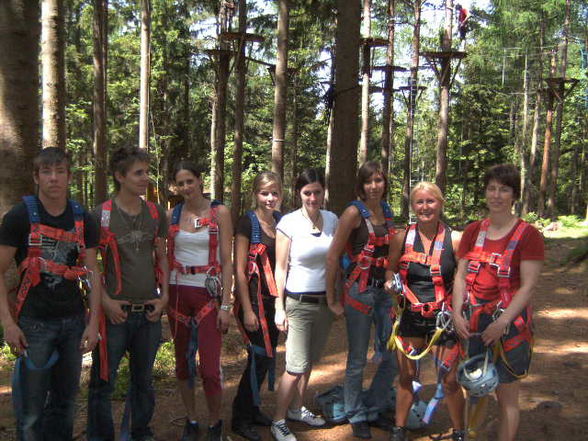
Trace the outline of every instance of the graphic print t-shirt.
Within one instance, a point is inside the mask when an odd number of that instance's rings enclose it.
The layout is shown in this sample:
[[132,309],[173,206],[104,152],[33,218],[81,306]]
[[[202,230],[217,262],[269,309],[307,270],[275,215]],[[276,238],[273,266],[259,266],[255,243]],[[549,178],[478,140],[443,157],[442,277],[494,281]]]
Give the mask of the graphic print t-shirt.
[[[31,288],[21,311],[22,316],[41,319],[50,318],[60,318],[82,313],[84,308],[78,282],[67,280],[62,277],[46,272],[41,272],[41,282],[36,286]],[[28,239],[30,231],[30,226],[26,205],[22,202],[13,207],[5,216],[0,229],[0,245],[4,245],[17,248],[15,259],[18,266],[26,258],[28,251]],[[42,258],[71,266],[77,264],[78,250],[76,243],[57,241],[47,237],[42,237]],[[69,202],[63,213],[57,216],[49,215],[37,197],[41,224],[71,232],[74,232],[74,216],[72,208]],[[84,235],[86,248],[95,248],[98,244],[98,230],[94,218],[88,213],[84,211]]]
[[[141,212],[135,216],[131,216],[119,209],[113,200],[109,227],[116,237],[120,259],[122,290],[120,294],[115,296],[117,281],[113,261],[112,253],[108,251],[106,266],[106,291],[110,296],[119,300],[126,300],[138,303],[155,298],[156,288],[154,241],[155,237],[163,238],[167,237],[167,219],[162,208],[157,206],[159,220],[153,219],[146,204],[143,200]],[[95,209],[94,213],[99,224],[102,214],[102,205]]]

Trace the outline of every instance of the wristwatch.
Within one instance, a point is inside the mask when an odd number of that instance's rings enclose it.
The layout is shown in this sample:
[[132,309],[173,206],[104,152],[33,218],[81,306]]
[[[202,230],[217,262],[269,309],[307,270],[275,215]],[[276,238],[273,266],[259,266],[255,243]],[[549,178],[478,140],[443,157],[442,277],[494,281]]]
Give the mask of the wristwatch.
[[221,304],[220,306],[220,310],[230,312],[233,308],[233,304]]

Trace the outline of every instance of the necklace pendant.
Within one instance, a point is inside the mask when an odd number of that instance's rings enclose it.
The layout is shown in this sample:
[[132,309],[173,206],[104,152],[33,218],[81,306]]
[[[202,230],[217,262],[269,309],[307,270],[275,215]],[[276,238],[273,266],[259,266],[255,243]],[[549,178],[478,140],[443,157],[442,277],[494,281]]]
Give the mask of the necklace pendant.
[[194,220],[194,227],[197,229],[202,227],[201,217],[196,217]]

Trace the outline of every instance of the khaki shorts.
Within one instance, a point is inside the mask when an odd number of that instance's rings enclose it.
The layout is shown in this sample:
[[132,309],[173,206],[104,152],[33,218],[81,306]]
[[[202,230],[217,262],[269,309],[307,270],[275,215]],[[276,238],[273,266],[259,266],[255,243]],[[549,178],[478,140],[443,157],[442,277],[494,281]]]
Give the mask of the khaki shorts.
[[303,303],[287,296],[285,310],[288,322],[288,329],[286,343],[286,371],[292,374],[302,374],[308,372],[314,363],[318,362],[327,341],[333,318],[333,314],[325,303]]

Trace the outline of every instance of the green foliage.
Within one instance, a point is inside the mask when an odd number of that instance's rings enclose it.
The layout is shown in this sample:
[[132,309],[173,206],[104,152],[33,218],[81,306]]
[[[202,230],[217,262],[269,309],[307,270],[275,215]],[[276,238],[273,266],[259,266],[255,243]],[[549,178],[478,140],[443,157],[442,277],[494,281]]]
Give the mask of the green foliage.
[[568,228],[572,228],[578,226],[582,221],[578,216],[574,215],[566,215],[562,216],[558,216],[558,221],[561,222],[564,227]]

